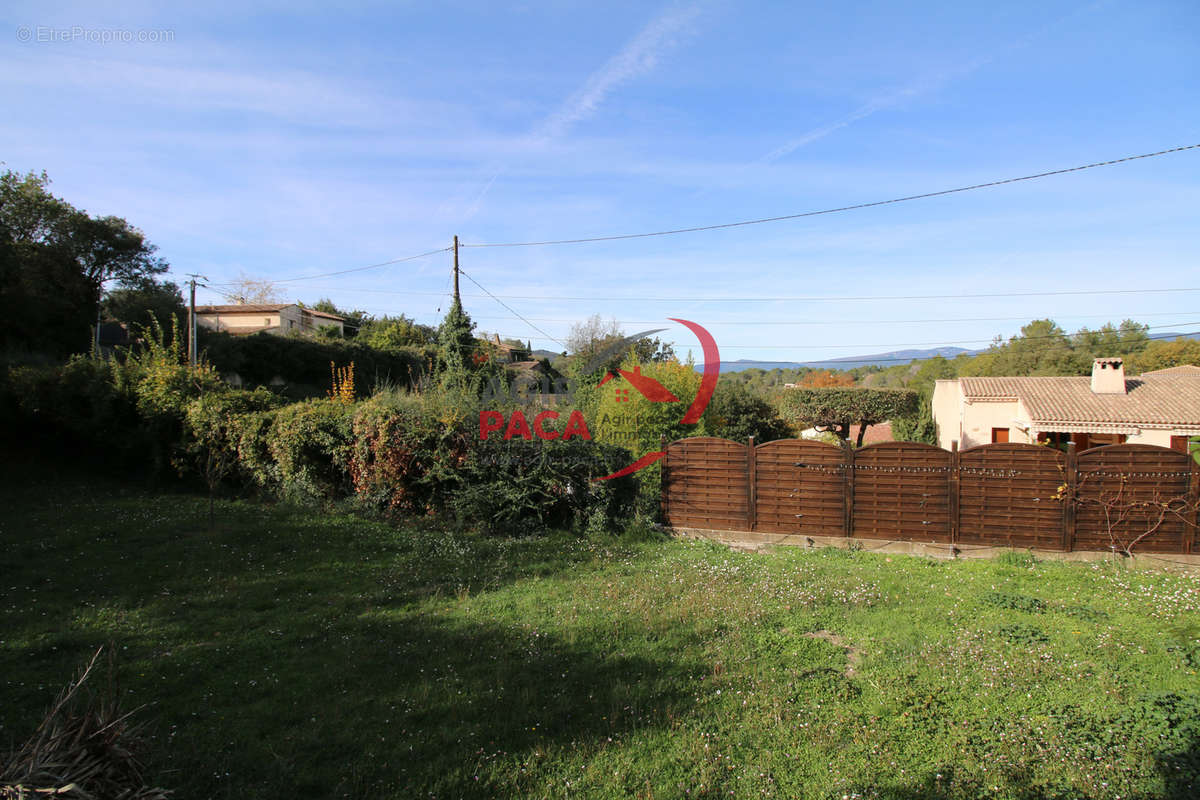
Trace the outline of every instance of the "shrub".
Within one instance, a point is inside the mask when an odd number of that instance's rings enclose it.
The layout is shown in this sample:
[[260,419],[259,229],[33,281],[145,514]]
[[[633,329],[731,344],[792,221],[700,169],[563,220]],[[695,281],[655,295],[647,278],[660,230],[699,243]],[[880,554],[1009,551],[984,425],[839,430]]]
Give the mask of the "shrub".
[[126,461],[145,447],[145,431],[141,428],[134,399],[130,394],[117,388],[113,379],[113,363],[77,355],[61,366],[13,367],[8,370],[5,383],[6,404],[15,415],[6,419],[14,434],[20,430],[27,435],[30,427],[45,435],[58,436],[69,447],[82,447],[100,452],[115,461]]
[[[248,415],[279,408],[283,401],[269,391],[260,389],[255,391],[231,390],[209,392],[189,402],[185,411],[185,448],[188,458],[176,464],[183,471],[195,471],[205,478],[211,493],[217,485],[235,470],[241,461],[240,446],[244,421]],[[249,474],[243,472],[243,477],[252,480]]]
[[585,408],[592,435],[599,441],[624,446],[637,458],[661,449],[660,437],[665,436],[669,442],[685,437],[704,435],[706,431],[704,418],[694,425],[684,425],[680,422],[698,392],[702,377],[691,366],[674,362],[653,363],[640,365],[629,359],[620,368],[631,375],[635,372],[662,385],[677,399],[669,402],[654,402],[644,396],[624,377],[613,379],[599,387],[579,390],[580,403]]
[[382,393],[359,405],[353,424],[354,437],[351,473],[359,501],[390,512],[452,512],[462,524],[479,525],[489,531],[513,532],[558,527],[582,530],[587,525],[612,529],[631,513],[637,482],[632,477],[603,483],[592,479],[615,471],[631,460],[624,448],[574,438],[566,442],[491,437],[482,441],[478,434],[478,403],[449,391],[434,391],[421,395]]
[[622,447],[577,439],[545,441],[505,440],[491,437],[486,441],[474,440],[468,457],[461,469],[462,481],[450,500],[451,509],[460,521],[478,524],[490,531],[530,532],[552,527],[594,532],[601,528],[613,530],[632,515],[637,489],[636,479],[628,477],[606,481],[594,481],[628,464],[629,453]]
[[788,437],[790,433],[788,426],[778,415],[774,407],[764,399],[754,394],[743,384],[727,379],[719,381],[704,417],[706,429],[710,435],[745,443],[749,436],[754,436],[756,445]]
[[202,362],[193,367],[186,363],[182,334],[176,323],[169,338],[152,318],[150,325],[142,330],[141,345],[127,353],[124,362],[113,361],[113,380],[118,389],[132,395],[135,401],[142,431],[147,435],[148,450],[153,471],[161,474],[187,456],[181,449],[184,442],[184,419],[188,403],[205,394],[226,388],[211,365]]
[[350,494],[349,463],[353,407],[330,400],[310,400],[282,407],[275,411],[267,442],[268,451],[278,470],[278,492],[286,499],[301,502],[309,502],[340,499]]
[[269,442],[275,419],[275,409],[245,413],[234,417],[230,437],[236,449],[239,474],[245,481],[269,494],[279,495],[281,489],[281,479],[278,467],[271,453]]
[[393,512],[431,512],[444,506],[446,497],[459,481],[458,469],[465,459],[471,438],[466,415],[445,415],[431,397],[384,391],[359,404],[353,419],[353,441],[350,463],[350,473],[358,499],[369,506]]

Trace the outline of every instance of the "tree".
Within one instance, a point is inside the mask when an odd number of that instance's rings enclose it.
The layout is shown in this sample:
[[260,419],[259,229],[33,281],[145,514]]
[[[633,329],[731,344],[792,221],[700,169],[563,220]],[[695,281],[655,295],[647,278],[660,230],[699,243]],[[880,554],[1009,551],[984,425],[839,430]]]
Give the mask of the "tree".
[[623,336],[621,327],[615,319],[604,321],[599,314],[594,314],[585,321],[573,324],[566,341],[569,352],[574,356],[587,360],[594,356],[612,342],[619,341]]
[[991,349],[996,354],[991,364],[991,374],[1008,376],[1063,375],[1075,374],[1079,371],[1078,362],[1074,359],[1073,344],[1063,329],[1050,319],[1040,319],[1031,322],[1021,328],[1019,335],[1010,338],[1006,344],[998,339]]
[[63,355],[87,349],[91,324],[95,320],[105,284],[114,281],[125,288],[134,288],[169,268],[143,234],[124,219],[113,216],[93,217],[51,194],[47,174],[4,172],[0,177],[0,298],[0,308],[8,327],[2,341],[7,348],[16,345]]
[[730,380],[722,376],[711,399],[704,416],[706,430],[712,435],[744,443],[749,436],[754,436],[758,444],[787,437],[790,433],[787,424],[779,417],[775,408],[763,398],[754,394],[743,384],[735,380]]
[[146,325],[151,315],[163,330],[172,329],[172,318],[178,319],[182,325],[187,313],[179,286],[173,282],[156,280],[152,278],[147,278],[134,285],[124,285],[106,292],[102,304],[102,314],[105,319],[124,323],[128,325]]
[[634,372],[658,382],[676,397],[675,401],[655,402],[643,395],[623,377],[618,376],[584,394],[592,434],[599,441],[621,445],[629,449],[635,458],[660,449],[660,436],[666,436],[669,441],[689,436],[701,435],[706,431],[704,419],[692,426],[679,423],[699,389],[702,377],[692,366],[673,362],[640,363],[632,356],[628,356],[618,367],[627,372]]
[[932,396],[936,381],[956,377],[959,364],[958,360],[950,361],[940,355],[921,362],[907,383],[909,389],[916,392],[918,396],[918,405],[913,414],[897,416],[892,421],[892,434],[896,440],[937,444],[936,426],[932,416]]
[[833,430],[843,441],[848,438],[851,425],[861,424],[856,446],[861,446],[867,427],[897,417],[916,414],[918,407],[918,396],[914,392],[902,390],[852,388],[827,388],[811,389],[797,388],[784,391],[778,399],[779,416],[796,429],[812,428]]
[[347,311],[336,306],[330,298],[322,298],[312,306],[314,310],[337,315],[344,318],[346,331],[345,338],[354,338],[372,318],[368,312],[361,310]]
[[379,350],[391,352],[399,348],[422,348],[435,345],[438,340],[438,331],[434,327],[417,323],[402,314],[397,317],[384,317],[366,320],[358,333],[358,340],[362,343]]
[[241,271],[238,278],[230,282],[230,296],[237,304],[277,304],[283,302],[283,292],[276,284],[268,280],[251,277]]
[[856,380],[850,375],[843,372],[833,372],[829,370],[815,370],[805,375],[799,383],[799,387],[810,388],[841,387],[853,386]]
[[1200,366],[1200,340],[1181,337],[1171,340],[1156,340],[1149,343],[1143,351],[1133,356],[1127,366],[1130,372],[1139,373],[1185,365],[1193,365]]
[[459,299],[455,297],[438,330],[439,369],[442,374],[444,383],[457,384],[461,387],[466,386],[466,376],[470,373],[472,366],[472,358],[477,348],[477,341],[473,333],[475,325],[462,307]]
[[672,345],[657,338],[645,337],[624,345],[625,334],[614,318],[606,322],[597,313],[585,321],[573,325],[566,343],[572,356],[568,369],[576,380],[602,379],[605,375],[615,370],[629,357],[642,364],[672,362],[677,360]]

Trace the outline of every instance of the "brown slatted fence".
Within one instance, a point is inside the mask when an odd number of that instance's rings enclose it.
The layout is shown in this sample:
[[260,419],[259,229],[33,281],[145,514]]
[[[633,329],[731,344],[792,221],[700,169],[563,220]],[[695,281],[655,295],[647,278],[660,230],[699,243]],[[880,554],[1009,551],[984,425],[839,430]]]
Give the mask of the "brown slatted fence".
[[1027,444],[1008,443],[980,446],[959,453],[959,541],[970,544],[991,545],[1000,544],[1017,548],[1063,549],[1063,502],[1054,496],[1065,481],[1065,455],[1049,447]]
[[845,490],[847,459],[845,450],[822,442],[799,440],[778,440],[758,446],[755,450],[756,470],[756,530],[780,533],[806,533],[829,536],[845,536]]
[[886,442],[863,448],[853,453],[853,489],[852,536],[900,541],[951,542],[950,485],[951,453],[931,445],[907,442]]
[[1183,553],[1194,536],[1190,516],[1162,508],[1164,503],[1188,494],[1192,481],[1193,461],[1188,455],[1164,448],[1135,444],[1103,446],[1080,453],[1077,458],[1077,498],[1074,550],[1123,550],[1137,542],[1133,551]]
[[887,442],[851,451],[812,441],[780,440],[756,447],[702,436],[670,443],[663,465],[663,509],[668,525],[722,530],[860,537],[883,540],[1102,551],[1132,547],[1135,552],[1200,553],[1197,501],[1200,496],[1200,469],[1187,454],[1148,445],[1114,445],[1066,455],[1047,447],[1010,443],[981,446],[959,453],[917,443]]
[[664,489],[664,515],[671,525],[719,530],[750,530],[749,447],[728,440],[705,437],[697,437],[673,442],[668,446],[663,475]]

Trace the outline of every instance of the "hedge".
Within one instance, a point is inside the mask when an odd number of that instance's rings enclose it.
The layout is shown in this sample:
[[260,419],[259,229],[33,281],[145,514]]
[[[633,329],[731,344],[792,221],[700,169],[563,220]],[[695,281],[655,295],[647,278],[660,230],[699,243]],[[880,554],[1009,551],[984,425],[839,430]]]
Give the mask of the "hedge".
[[379,385],[411,387],[427,372],[433,355],[430,351],[408,347],[379,350],[354,341],[321,341],[308,338],[280,336],[266,333],[241,336],[201,329],[200,347],[208,361],[223,375],[237,374],[248,387],[267,386],[278,377],[288,384],[305,386],[310,394],[321,395],[330,385],[330,362],[340,367],[354,362],[359,394],[366,395]]

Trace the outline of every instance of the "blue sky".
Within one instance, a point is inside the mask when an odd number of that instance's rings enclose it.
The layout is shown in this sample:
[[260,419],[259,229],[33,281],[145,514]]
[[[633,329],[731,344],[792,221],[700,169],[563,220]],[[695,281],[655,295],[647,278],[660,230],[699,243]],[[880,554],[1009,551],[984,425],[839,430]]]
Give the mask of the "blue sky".
[[[176,277],[198,271],[219,285],[240,276],[280,280],[363,266],[448,246],[454,234],[472,244],[601,236],[722,223],[874,201],[1200,143],[1200,5],[1192,1],[740,3],[445,3],[369,4],[245,3],[182,9],[147,3],[60,5],[10,1],[0,13],[0,157],[11,170],[47,170],[57,193],[94,214],[119,214],[147,232]],[[572,323],[595,313],[618,319],[628,332],[666,325],[682,352],[698,346],[669,316],[693,319],[713,331],[725,359],[810,360],[937,343],[977,347],[1035,317],[1051,316],[1069,330],[1132,317],[1162,330],[1200,330],[1199,292],[986,298],[845,300],[829,298],[1199,287],[1200,149],[1111,167],[951,196],[798,220],[683,235],[563,246],[462,249],[462,268],[551,339],[463,280],[464,303],[480,327],[559,351]],[[283,284],[287,297],[437,321],[446,307],[450,254],[360,272]],[[95,41],[112,30],[134,41]],[[200,302],[222,302],[220,295],[201,290]]]

